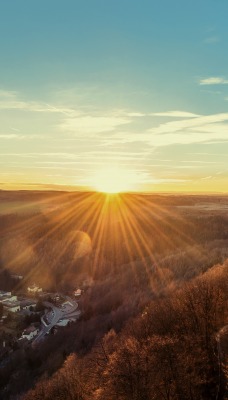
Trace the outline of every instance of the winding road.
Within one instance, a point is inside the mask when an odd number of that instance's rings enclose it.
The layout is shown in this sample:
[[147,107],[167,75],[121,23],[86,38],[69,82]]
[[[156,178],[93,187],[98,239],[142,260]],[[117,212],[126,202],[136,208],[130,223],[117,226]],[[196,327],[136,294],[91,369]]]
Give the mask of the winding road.
[[[63,308],[63,306],[60,308],[56,306],[49,302],[44,302],[45,307],[50,308],[51,308],[51,312],[46,312],[45,314],[41,319],[41,329],[38,335],[34,340],[32,345],[38,344],[45,336],[45,335],[49,333],[52,328],[53,327],[57,324],[59,320],[63,319],[72,318],[76,318],[81,314],[81,310],[77,310],[78,306],[77,302],[76,301],[69,298],[67,298],[67,303]],[[46,322],[45,320],[44,316],[45,317],[46,317]]]

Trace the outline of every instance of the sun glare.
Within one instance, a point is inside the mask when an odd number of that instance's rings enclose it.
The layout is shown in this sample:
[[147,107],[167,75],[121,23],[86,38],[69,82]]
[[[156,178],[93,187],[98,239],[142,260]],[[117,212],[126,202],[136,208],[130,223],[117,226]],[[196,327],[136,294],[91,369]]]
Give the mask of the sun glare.
[[133,179],[132,174],[128,171],[118,168],[105,168],[105,167],[94,175],[92,185],[97,191],[107,193],[113,194],[117,193],[124,192],[131,190],[133,186]]

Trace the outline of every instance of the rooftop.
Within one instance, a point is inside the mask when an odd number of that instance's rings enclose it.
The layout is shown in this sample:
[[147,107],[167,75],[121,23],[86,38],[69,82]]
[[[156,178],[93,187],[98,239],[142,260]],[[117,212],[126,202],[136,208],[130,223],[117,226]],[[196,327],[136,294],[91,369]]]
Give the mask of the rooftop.
[[0,290],[0,297],[9,296],[11,296],[12,293],[7,291],[4,291]]
[[23,334],[31,334],[29,333],[33,332],[37,330],[37,328],[31,325],[32,326],[30,326],[24,330]]
[[36,305],[36,301],[35,300],[25,299],[26,300],[21,300],[20,303],[21,307]]
[[3,305],[6,307],[11,308],[18,306],[20,306],[20,302],[18,301],[4,301]]

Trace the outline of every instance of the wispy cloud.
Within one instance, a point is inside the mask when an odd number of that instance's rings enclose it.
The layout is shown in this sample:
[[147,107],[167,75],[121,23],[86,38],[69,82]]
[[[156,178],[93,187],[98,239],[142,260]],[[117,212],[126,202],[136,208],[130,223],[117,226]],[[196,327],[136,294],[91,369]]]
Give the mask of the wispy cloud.
[[219,114],[215,114],[196,117],[192,118],[173,120],[167,122],[146,130],[143,132],[118,132],[106,139],[105,144],[106,146],[118,143],[126,144],[135,142],[136,143],[144,142],[153,147],[160,147],[179,144],[205,143],[223,141],[228,141],[228,113],[223,113]]
[[213,178],[213,176],[209,175],[211,176],[202,177],[201,180],[209,180]]
[[221,91],[217,90],[202,89],[201,88],[201,92],[207,93],[215,95],[220,95],[223,93]]
[[60,124],[60,128],[64,131],[69,132],[76,134],[83,134],[90,135],[113,131],[121,125],[127,124],[131,123],[131,119],[124,117],[109,115],[111,116],[98,116],[86,115],[82,115],[75,118],[67,118]]
[[[11,127],[12,122],[8,123],[9,134],[3,127],[0,139],[5,140],[23,140],[43,138],[50,139],[44,152],[40,151],[45,148],[39,142],[38,147],[31,147],[29,142],[27,148],[29,153],[26,153],[25,146],[21,145],[21,153],[18,152],[18,158],[34,158],[34,167],[74,167],[80,168],[80,164],[91,165],[110,163],[114,162],[124,164],[134,163],[138,166],[148,163],[153,159],[152,150],[168,146],[204,143],[228,142],[228,113],[222,113],[207,115],[203,115],[186,110],[167,110],[156,112],[142,112],[138,110],[116,109],[104,110],[92,108],[76,110],[67,107],[52,105],[45,103],[22,101],[19,94],[14,91],[0,91],[0,109],[7,108],[31,111],[57,113],[63,114],[54,119],[51,115],[50,136],[42,134],[42,135],[31,134],[30,135],[26,125],[26,134],[24,134],[19,119],[20,132],[14,120],[15,127]],[[213,77],[202,80],[201,85],[228,83],[225,78]],[[191,169],[204,163],[199,161],[190,166],[183,163],[179,167],[183,169]],[[64,145],[72,140],[69,152],[64,152]],[[12,157],[16,156],[15,144],[12,148]],[[58,145],[55,152],[53,145],[54,140]],[[154,164],[158,166],[161,161],[157,159]],[[45,130],[46,128],[46,120],[49,122],[45,115]],[[24,165],[27,160],[21,160]],[[31,152],[36,148],[38,152]],[[6,145],[10,148],[10,143]]]
[[18,139],[18,135],[19,136],[21,135],[13,134],[0,134],[0,139],[12,140],[13,139]]
[[126,112],[126,116],[131,117],[143,117],[147,115],[145,113],[135,112]]
[[213,35],[211,36],[210,36],[205,39],[204,38],[204,43],[211,44],[215,44],[219,42],[220,41],[220,37],[217,35]]
[[199,84],[202,85],[223,85],[228,84],[228,80],[222,77],[207,77],[209,78],[204,78],[199,81]]
[[159,179],[153,179],[149,181],[149,182],[153,184],[170,183],[185,183],[191,181],[191,179],[186,179],[170,178],[161,178]]
[[10,127],[10,129],[16,132],[20,132],[20,130],[18,128]]
[[30,158],[46,157],[56,157],[71,158],[69,159],[77,157],[77,155],[72,153],[51,152],[46,153],[42,152],[38,152],[24,153],[20,152],[22,153],[6,153],[0,154],[1,156],[10,157]]
[[150,115],[155,116],[163,117],[180,118],[192,118],[199,117],[200,115],[185,111],[166,111],[168,112],[163,112],[153,113]]
[[202,164],[216,164],[217,166],[218,162],[216,161],[210,161],[194,160],[184,160],[180,161],[183,163],[187,163]]
[[11,99],[15,99],[17,95],[17,92],[16,91],[2,90],[0,88],[0,98]]
[[25,101],[21,99],[21,97],[18,92],[12,91],[0,90],[0,110],[21,110],[33,112],[57,113],[65,114],[67,115],[71,115],[76,113],[76,111],[72,109],[64,107],[58,107],[45,103],[38,102],[34,101]]
[[[35,135],[37,134],[32,135],[28,134],[25,135],[21,134],[0,134],[0,139],[9,140],[27,140],[38,139],[42,138],[43,140],[43,136],[41,135]],[[48,137],[49,136],[46,136],[46,140]]]
[[150,132],[156,134],[162,134],[176,132],[181,131],[185,129],[194,128],[194,129],[209,125],[210,124],[217,123],[219,122],[228,121],[228,113],[219,113],[221,114],[216,114],[201,116],[197,117],[197,118],[172,121],[162,124],[161,124],[156,128],[151,129]]

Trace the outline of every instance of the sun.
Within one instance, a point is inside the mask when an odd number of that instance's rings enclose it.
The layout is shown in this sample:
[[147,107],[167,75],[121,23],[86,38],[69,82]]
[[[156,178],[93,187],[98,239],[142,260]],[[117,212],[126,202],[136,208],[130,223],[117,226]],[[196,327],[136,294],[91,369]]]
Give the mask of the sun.
[[92,185],[97,191],[112,194],[128,191],[132,189],[133,185],[133,178],[130,172],[120,168],[116,167],[104,167],[103,169],[96,172],[92,179]]

